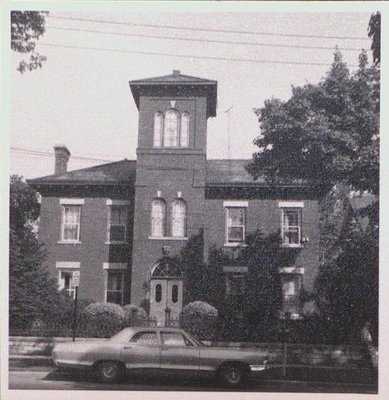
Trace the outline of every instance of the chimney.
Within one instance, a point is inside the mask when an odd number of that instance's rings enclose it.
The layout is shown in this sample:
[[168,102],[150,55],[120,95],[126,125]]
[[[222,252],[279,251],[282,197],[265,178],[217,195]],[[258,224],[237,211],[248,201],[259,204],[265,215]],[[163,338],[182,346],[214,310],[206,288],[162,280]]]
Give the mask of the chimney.
[[65,145],[56,145],[54,146],[55,158],[55,168],[54,175],[63,174],[67,172],[67,166],[69,158],[71,154]]
[[173,76],[176,77],[180,76],[180,70],[173,70]]

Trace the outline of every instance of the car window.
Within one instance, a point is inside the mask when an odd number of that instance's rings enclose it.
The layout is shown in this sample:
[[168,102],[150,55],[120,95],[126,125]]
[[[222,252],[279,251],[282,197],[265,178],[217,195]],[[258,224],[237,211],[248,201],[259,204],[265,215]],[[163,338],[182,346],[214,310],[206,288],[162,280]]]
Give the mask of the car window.
[[163,344],[166,346],[193,346],[193,345],[185,336],[178,332],[161,332],[161,336]]
[[157,345],[157,339],[156,332],[138,332],[131,338],[130,342],[132,343],[136,343],[144,345]]

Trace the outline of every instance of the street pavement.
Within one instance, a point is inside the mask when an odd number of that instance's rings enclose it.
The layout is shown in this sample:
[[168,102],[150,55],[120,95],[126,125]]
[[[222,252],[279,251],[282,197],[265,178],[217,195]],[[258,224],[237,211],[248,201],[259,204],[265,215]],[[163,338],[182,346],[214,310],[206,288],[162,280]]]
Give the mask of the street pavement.
[[[105,390],[136,391],[221,391],[225,390],[212,380],[206,379],[194,379],[171,377],[126,377],[121,383],[112,385],[99,383],[92,373],[65,372],[49,366],[11,366],[9,370],[9,390],[17,390]],[[377,394],[377,386],[371,384],[310,382],[304,381],[251,379],[243,389],[236,390],[242,392],[288,392],[323,393],[354,393]]]

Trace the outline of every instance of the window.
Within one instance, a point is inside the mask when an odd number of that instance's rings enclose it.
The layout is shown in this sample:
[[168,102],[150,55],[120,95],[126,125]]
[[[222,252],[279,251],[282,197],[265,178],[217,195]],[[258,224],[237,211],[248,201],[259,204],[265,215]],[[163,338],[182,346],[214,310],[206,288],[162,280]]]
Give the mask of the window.
[[157,339],[156,332],[138,332],[131,338],[130,342],[132,343],[136,343],[142,345],[151,345],[153,346],[158,344]]
[[186,235],[186,203],[182,200],[178,199],[173,202],[172,207],[172,237],[185,237]]
[[227,273],[226,276],[226,296],[235,295],[244,295],[246,292],[246,284],[247,274],[245,273]]
[[162,142],[163,122],[163,115],[161,112],[157,112],[154,117],[154,147],[160,147],[162,146]]
[[161,336],[163,345],[168,346],[173,346],[171,347],[178,346],[182,347],[187,346],[192,346],[192,343],[180,333],[178,332],[161,332]]
[[239,207],[230,207],[226,209],[226,243],[244,243],[245,239],[245,208]]
[[125,242],[127,239],[127,229],[128,211],[128,207],[124,206],[113,205],[109,207],[109,214],[108,237],[108,241],[113,242]]
[[76,242],[80,241],[80,227],[81,205],[62,205],[62,218],[61,241]]
[[155,293],[155,301],[158,303],[160,303],[162,298],[162,288],[161,284],[157,284],[156,286]]
[[107,285],[106,298],[106,302],[115,303],[121,305],[123,304],[123,284],[124,276],[123,272],[119,271],[107,271]]
[[181,119],[181,127],[180,142],[180,146],[183,147],[188,147],[189,143],[189,114],[187,113],[183,113]]
[[178,285],[174,284],[172,287],[172,301],[173,303],[177,303],[178,301]]
[[298,315],[301,313],[300,296],[302,284],[302,274],[282,274],[281,277],[282,288],[283,306],[283,311],[282,309],[284,315]]
[[297,246],[301,245],[301,208],[283,208],[281,211],[282,224],[281,228],[282,244],[286,246]]
[[170,110],[166,112],[164,124],[164,128],[163,147],[177,147],[179,144],[179,113],[175,110]]
[[189,147],[189,131],[190,115],[187,111],[181,114],[175,109],[170,109],[164,114],[159,111],[154,115],[154,126],[153,147]]
[[60,271],[59,274],[59,290],[63,290],[70,297],[75,298],[75,288],[72,284],[73,278],[73,272],[71,271]]
[[151,236],[156,237],[161,237],[165,236],[166,216],[166,204],[164,200],[160,199],[156,199],[152,201],[151,214]]

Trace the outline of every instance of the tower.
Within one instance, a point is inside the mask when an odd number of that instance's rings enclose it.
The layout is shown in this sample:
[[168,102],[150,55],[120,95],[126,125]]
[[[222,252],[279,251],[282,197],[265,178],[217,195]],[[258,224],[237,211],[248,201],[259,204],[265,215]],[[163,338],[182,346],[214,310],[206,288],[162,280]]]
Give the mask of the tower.
[[135,195],[131,298],[132,304],[139,304],[149,296],[151,315],[156,316],[160,324],[164,322],[164,316],[170,313],[171,318],[177,317],[182,305],[182,275],[173,263],[171,258],[178,254],[191,236],[199,233],[203,226],[203,213],[205,206],[206,152],[207,118],[216,116],[217,82],[184,75],[177,71],[170,75],[128,82],[139,111],[139,123]]

